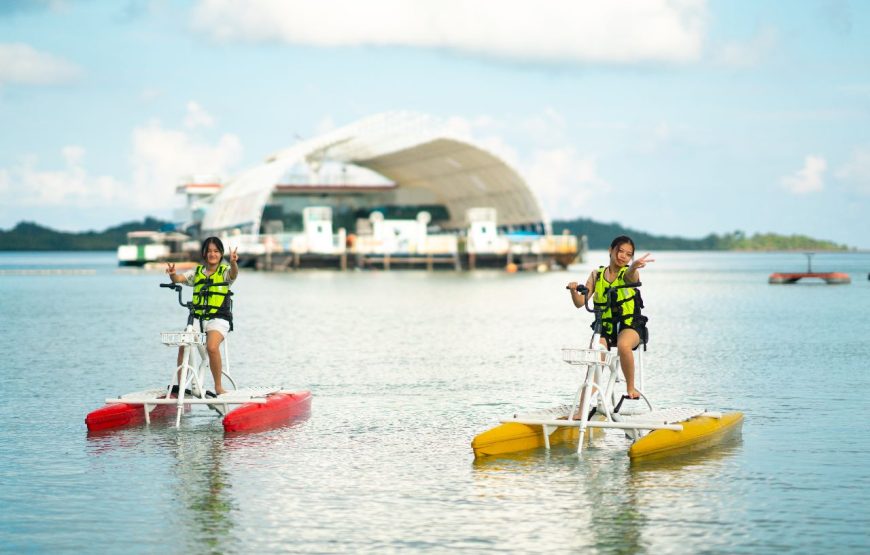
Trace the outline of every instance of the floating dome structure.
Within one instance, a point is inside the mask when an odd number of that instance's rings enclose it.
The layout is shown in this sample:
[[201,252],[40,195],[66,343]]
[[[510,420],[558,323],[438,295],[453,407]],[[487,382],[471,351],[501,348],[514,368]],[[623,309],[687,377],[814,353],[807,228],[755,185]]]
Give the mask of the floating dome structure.
[[446,230],[458,230],[467,227],[466,215],[469,209],[484,207],[496,209],[499,228],[551,233],[551,227],[536,196],[518,172],[495,154],[452,132],[447,125],[429,116],[405,112],[390,112],[372,116],[276,152],[259,165],[232,178],[214,197],[203,218],[201,227],[204,234],[222,234],[234,231],[256,235],[267,232],[269,222],[287,221],[288,214],[301,212],[304,204],[333,204],[356,216],[383,207],[438,207],[432,223]]

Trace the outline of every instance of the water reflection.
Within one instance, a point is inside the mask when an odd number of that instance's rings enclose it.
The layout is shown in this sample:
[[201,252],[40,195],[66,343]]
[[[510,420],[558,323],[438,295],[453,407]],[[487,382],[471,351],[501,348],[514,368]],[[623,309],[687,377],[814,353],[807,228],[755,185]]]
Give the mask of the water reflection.
[[646,473],[652,473],[690,470],[694,467],[708,465],[718,465],[726,459],[741,451],[743,443],[742,434],[737,430],[715,445],[706,447],[702,450],[688,451],[664,458],[647,460],[632,461],[630,468],[633,475],[642,476]]
[[233,553],[242,551],[246,530],[244,524],[244,508],[257,500],[250,497],[249,483],[237,487],[246,478],[245,467],[281,449],[289,441],[293,441],[294,430],[309,420],[307,414],[281,424],[250,433],[225,434],[218,419],[195,416],[185,420],[180,429],[176,429],[173,422],[154,422],[150,425],[87,433],[87,443],[90,453],[104,460],[123,465],[130,472],[141,472],[148,475],[152,490],[164,492],[153,509],[165,512],[173,524],[158,541],[167,546],[185,546],[180,550],[198,553]]
[[189,432],[185,430],[175,434],[167,444],[168,450],[177,463],[171,467],[175,478],[173,490],[174,505],[180,508],[178,519],[187,533],[185,539],[189,549],[198,552],[219,553],[237,551],[240,546],[234,543],[233,529],[235,524],[231,514],[239,509],[231,495],[232,487],[231,476],[224,468],[225,451],[223,434],[210,429]]
[[[525,505],[530,515],[541,512],[533,503],[544,503],[565,527],[561,544],[573,550],[588,550],[603,553],[650,553],[678,549],[686,531],[682,523],[706,519],[712,523],[723,510],[721,505],[710,501],[710,491],[719,487],[723,464],[742,450],[741,434],[734,434],[713,448],[633,465],[627,455],[628,441],[620,434],[608,433],[603,437],[585,445],[582,455],[577,456],[576,445],[559,445],[548,451],[544,448],[473,460],[474,492],[478,497],[516,506]],[[520,550],[524,530],[517,529],[517,546]],[[527,532],[524,537],[530,541],[534,536]]]
[[[641,510],[636,491],[631,486],[627,459],[622,442],[609,439],[605,441],[596,441],[584,446],[584,452],[578,457],[575,445],[560,445],[549,450],[539,449],[476,460],[473,465],[478,496],[516,502],[516,497],[525,496],[547,504],[563,525],[561,545],[570,545],[570,550],[590,550],[607,553],[646,553],[642,539],[648,523],[647,515]],[[537,494],[519,493],[530,488],[538,489]],[[530,512],[539,512],[539,507],[529,507]]]

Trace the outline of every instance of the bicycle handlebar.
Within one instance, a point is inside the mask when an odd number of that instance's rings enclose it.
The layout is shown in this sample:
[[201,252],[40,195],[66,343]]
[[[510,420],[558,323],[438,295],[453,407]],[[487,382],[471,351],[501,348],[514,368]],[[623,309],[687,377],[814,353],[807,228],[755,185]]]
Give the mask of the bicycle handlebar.
[[178,301],[181,306],[188,309],[192,314],[192,302],[188,303],[184,303],[182,300],[182,287],[180,284],[172,283],[167,284],[163,283],[158,286],[162,288],[169,288],[175,290],[178,294]]

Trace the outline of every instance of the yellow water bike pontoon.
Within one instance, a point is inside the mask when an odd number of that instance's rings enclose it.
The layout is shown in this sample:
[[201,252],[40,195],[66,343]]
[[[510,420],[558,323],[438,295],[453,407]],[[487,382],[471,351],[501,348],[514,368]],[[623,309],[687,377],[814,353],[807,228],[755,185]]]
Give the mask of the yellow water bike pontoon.
[[[576,441],[578,454],[582,452],[584,442],[579,439],[591,439],[592,431],[600,429],[619,429],[632,441],[627,453],[633,462],[662,458],[709,447],[738,432],[742,427],[743,415],[740,411],[725,414],[700,408],[681,407],[656,409],[643,392],[643,349],[637,349],[636,381],[641,403],[623,403],[628,397],[615,392],[621,373],[618,356],[601,346],[602,316],[609,307],[611,311],[618,311],[617,289],[641,287],[640,282],[611,287],[606,292],[607,305],[590,309],[588,303],[589,293],[585,286],[579,286],[578,291],[586,296],[586,310],[595,314],[593,334],[588,348],[562,348],[563,360],[578,370],[582,380],[572,403],[529,414],[517,414],[502,420],[500,425],[478,435],[472,440],[472,447],[476,458],[503,454]],[[641,404],[630,408],[628,404]]]

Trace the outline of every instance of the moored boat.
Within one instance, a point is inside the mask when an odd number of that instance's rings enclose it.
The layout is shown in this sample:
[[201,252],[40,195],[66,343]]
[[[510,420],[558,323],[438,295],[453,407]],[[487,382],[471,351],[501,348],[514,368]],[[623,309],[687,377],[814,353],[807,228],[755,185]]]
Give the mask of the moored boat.
[[181,252],[183,243],[190,239],[186,234],[175,232],[147,231],[132,231],[127,234],[127,244],[119,246],[117,250],[118,265],[123,266],[143,266],[148,263],[167,261],[173,253]]

